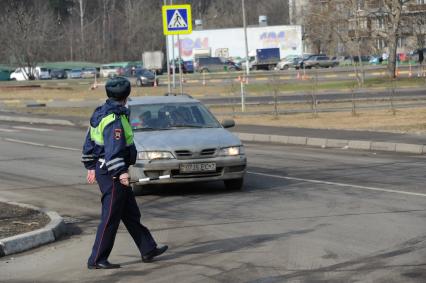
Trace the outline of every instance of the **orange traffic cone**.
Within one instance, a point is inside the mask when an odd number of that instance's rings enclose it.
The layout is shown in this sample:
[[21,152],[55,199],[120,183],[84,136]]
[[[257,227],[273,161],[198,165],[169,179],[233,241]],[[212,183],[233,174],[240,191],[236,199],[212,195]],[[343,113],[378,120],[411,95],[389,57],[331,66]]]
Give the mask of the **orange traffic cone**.
[[299,80],[301,79],[300,71],[297,71],[297,78],[296,76],[297,80]]

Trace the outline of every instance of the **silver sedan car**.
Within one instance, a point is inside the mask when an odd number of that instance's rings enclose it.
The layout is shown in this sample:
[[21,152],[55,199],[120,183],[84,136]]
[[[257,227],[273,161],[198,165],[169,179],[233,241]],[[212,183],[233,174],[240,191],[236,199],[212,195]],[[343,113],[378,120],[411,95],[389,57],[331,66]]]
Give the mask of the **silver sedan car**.
[[245,174],[247,161],[242,143],[236,136],[224,128],[234,127],[234,120],[225,120],[221,125],[205,106],[197,100],[185,95],[169,95],[160,97],[140,97],[132,98],[128,103],[131,112],[130,121],[134,134],[134,141],[139,154],[136,164],[130,168],[135,193],[139,193],[145,184],[162,184],[210,181],[223,181],[227,189],[241,189],[243,185],[243,179]]

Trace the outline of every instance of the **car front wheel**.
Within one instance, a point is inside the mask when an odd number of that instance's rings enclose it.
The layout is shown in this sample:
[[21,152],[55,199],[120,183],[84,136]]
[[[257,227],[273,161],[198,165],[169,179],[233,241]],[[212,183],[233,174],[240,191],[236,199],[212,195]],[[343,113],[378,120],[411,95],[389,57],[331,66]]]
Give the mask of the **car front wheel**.
[[243,188],[244,178],[238,178],[240,179],[236,179],[224,180],[224,183],[227,190],[241,190]]
[[142,87],[143,85],[142,86],[142,81],[138,79],[136,82],[136,84],[138,87]]

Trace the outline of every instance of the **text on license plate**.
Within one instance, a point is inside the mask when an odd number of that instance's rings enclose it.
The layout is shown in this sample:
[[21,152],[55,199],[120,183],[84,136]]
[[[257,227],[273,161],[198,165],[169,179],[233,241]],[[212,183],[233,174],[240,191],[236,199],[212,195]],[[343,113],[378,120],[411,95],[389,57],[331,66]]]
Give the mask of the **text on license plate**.
[[212,162],[208,162],[210,163],[196,163],[180,164],[180,171],[181,173],[196,172],[207,172],[216,171],[216,163]]

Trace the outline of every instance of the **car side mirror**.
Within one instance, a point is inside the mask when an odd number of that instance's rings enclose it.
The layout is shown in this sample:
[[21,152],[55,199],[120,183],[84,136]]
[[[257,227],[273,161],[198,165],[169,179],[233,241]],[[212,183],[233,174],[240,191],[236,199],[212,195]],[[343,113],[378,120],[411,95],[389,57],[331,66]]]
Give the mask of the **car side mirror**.
[[235,121],[231,119],[232,120],[225,120],[221,122],[223,123],[221,123],[224,128],[231,128],[235,126]]

